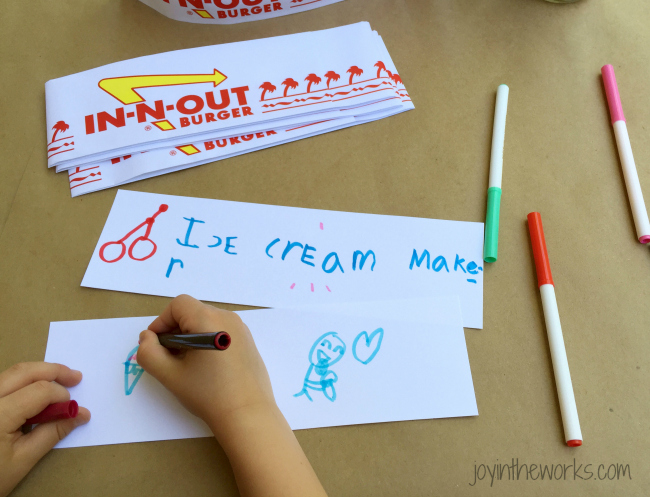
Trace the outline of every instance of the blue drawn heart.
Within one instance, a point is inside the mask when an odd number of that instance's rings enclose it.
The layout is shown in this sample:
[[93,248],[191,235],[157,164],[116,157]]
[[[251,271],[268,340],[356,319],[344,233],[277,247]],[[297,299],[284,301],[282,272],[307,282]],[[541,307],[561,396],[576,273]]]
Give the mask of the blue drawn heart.
[[[357,335],[353,343],[352,350],[354,358],[363,364],[367,364],[371,362],[380,350],[384,334],[383,328],[378,328],[369,335],[364,331]],[[364,340],[359,347],[360,338],[364,337]],[[359,355],[368,357],[365,360],[360,358]],[[361,351],[361,355],[357,353]]]

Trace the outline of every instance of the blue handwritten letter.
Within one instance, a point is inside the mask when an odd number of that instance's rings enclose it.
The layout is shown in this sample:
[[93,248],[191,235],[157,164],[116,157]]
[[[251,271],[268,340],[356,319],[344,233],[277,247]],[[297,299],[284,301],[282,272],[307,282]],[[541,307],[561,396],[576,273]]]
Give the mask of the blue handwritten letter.
[[270,255],[269,251],[274,245],[280,241],[280,238],[276,238],[276,239],[269,243],[266,248],[265,252],[268,257],[273,258],[273,257],[274,256]]
[[426,257],[426,268],[430,270],[430,256],[429,251],[425,249],[421,257],[418,257],[417,250],[414,248],[412,257],[409,268],[411,271],[415,263],[419,268]]
[[183,261],[179,259],[177,259],[171,258],[171,260],[167,270],[166,277],[169,278],[173,268],[176,263],[179,263],[182,270],[184,268]]
[[432,264],[432,268],[434,271],[439,272],[444,268],[448,273],[449,271],[448,267],[446,261],[446,260],[443,256],[439,256],[435,258]]
[[193,245],[189,243],[191,232],[195,223],[206,223],[203,221],[192,218],[186,218],[182,218],[190,222],[189,223],[184,242],[182,242],[177,238],[176,240],[179,245],[194,248],[199,248],[198,245]]
[[308,254],[307,252],[311,250],[312,251],[316,251],[316,248],[308,245],[309,244],[305,244],[305,245],[301,259],[301,262],[314,267],[316,265],[313,263],[305,259],[308,259],[313,260],[314,258],[313,256]]
[[285,249],[282,255],[282,260],[285,260],[286,257],[292,248],[297,247],[303,248],[303,245],[298,242],[292,242],[288,241]]
[[228,251],[230,248],[234,248],[236,247],[229,242],[232,240],[237,239],[237,237],[226,237],[226,245],[224,251],[224,252],[229,254],[232,255],[237,255],[237,253]]
[[458,266],[465,274],[466,271],[462,264],[464,261],[465,263],[465,259],[461,259],[458,254],[456,254],[454,266],[454,271],[457,271]]
[[[338,267],[342,273],[345,273],[340,263],[338,255],[336,252],[332,252],[326,256],[324,260],[322,265],[322,269],[327,273],[332,273]],[[327,266],[328,262],[331,258],[336,258],[333,264],[328,270]]]
[[217,243],[212,245],[208,245],[209,248],[214,248],[220,246],[222,242],[222,240],[221,238],[217,236],[214,236],[212,237],[217,239]]
[[371,271],[373,271],[376,263],[376,256],[372,250],[368,250],[365,254],[360,250],[356,250],[353,254],[353,258],[352,269],[356,270],[357,259],[359,256],[361,257],[359,265],[359,270],[362,270],[367,258],[372,254],[373,260],[371,267]]

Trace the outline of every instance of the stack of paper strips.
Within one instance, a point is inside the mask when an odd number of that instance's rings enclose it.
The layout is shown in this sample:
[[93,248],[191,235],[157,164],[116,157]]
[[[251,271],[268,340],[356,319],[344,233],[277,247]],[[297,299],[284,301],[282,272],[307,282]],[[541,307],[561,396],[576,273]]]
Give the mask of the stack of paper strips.
[[164,53],[116,63],[47,82],[46,89],[48,140],[48,166],[69,172],[70,188],[73,196],[99,190],[379,119],[412,109],[413,105],[381,38],[366,22],[328,30]]
[[230,24],[267,19],[306,11],[336,3],[343,0],[140,0],[145,4],[151,7],[167,17],[175,20],[203,24]]

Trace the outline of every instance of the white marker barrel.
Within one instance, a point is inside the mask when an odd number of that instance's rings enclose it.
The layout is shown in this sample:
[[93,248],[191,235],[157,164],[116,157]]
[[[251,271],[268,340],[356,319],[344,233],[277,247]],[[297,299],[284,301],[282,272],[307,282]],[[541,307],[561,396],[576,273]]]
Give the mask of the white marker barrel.
[[629,200],[633,215],[638,240],[643,244],[650,243],[650,224],[642,193],[638,175],[634,160],[619,92],[614,72],[613,66],[607,64],[601,68],[612,123],[614,130]]
[[577,447],[582,445],[582,438],[575,399],[572,385],[554,288],[554,286],[541,218],[539,212],[532,212],[527,216],[537,276],[541,297],[553,367],[565,434],[566,442],[569,447]]
[[613,123],[614,130],[625,182],[638,238],[641,243],[646,243],[650,242],[650,222],[646,208],[642,192],[638,174],[633,155],[630,140],[625,121],[620,120]]
[[497,92],[493,129],[491,156],[489,179],[489,188],[494,187],[501,188],[502,182],[503,153],[504,149],[506,119],[509,91],[509,87],[503,84],[498,87]]
[[540,290],[550,349],[563,423],[566,442],[578,440],[582,442],[582,437],[575,398],[568,363],[554,287],[551,283],[539,286]]

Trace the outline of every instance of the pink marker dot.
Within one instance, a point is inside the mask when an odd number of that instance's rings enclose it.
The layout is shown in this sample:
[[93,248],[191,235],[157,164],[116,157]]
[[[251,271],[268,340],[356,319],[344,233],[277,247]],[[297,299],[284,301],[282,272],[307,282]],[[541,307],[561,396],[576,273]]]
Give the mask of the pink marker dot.
[[326,288],[328,291],[329,292],[331,293],[331,291],[327,285]]
[[311,283],[311,291],[314,292],[314,285],[315,284]]
[[320,229],[323,230],[324,228],[324,226],[322,222],[320,224]]
[[290,287],[290,289],[294,289],[294,288],[296,284],[294,282]]

